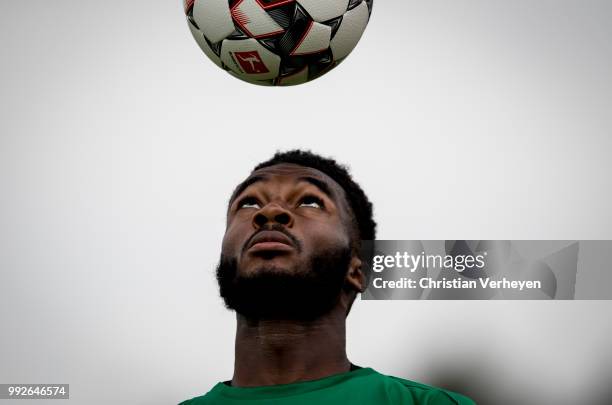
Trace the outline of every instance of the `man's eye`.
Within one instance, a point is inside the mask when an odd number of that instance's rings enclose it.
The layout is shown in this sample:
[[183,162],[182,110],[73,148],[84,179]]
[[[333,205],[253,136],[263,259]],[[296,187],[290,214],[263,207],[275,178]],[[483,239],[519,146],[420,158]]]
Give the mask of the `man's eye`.
[[324,207],[323,201],[320,198],[312,196],[307,196],[303,198],[302,199],[299,206],[302,207],[318,208],[320,209]]
[[260,206],[256,199],[251,197],[247,197],[239,202],[238,207],[240,209],[245,208],[249,208],[260,209]]

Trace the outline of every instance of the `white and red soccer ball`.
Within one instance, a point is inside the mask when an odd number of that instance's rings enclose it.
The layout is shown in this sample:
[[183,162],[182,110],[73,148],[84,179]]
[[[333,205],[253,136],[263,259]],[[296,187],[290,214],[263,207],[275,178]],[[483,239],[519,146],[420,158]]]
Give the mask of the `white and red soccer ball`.
[[373,0],[183,0],[189,27],[200,48],[213,62],[233,75],[248,82],[264,85],[291,85],[303,83],[318,77],[335,67],[353,50],[368,23]]

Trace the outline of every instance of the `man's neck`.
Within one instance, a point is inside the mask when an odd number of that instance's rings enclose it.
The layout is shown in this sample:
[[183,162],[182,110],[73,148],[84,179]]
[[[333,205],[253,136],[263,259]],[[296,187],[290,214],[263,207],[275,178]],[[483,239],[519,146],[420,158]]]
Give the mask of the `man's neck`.
[[295,382],[313,380],[349,371],[350,363],[347,358],[345,348],[345,312],[334,310],[325,316],[313,321],[279,320],[249,320],[238,314],[235,348],[235,365],[232,386],[247,387],[286,384]]

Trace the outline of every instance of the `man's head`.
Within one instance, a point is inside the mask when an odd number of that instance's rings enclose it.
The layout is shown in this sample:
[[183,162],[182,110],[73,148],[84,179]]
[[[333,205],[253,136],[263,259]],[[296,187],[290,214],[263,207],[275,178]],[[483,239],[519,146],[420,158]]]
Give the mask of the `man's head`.
[[249,318],[262,319],[315,319],[341,305],[348,312],[357,293],[364,290],[366,277],[361,268],[359,253],[361,240],[375,239],[375,224],[372,213],[372,205],[360,187],[353,181],[346,168],[332,160],[307,152],[297,150],[277,154],[271,159],[256,166],[248,178],[237,186],[230,200],[227,215],[227,224],[217,276],[226,306]]

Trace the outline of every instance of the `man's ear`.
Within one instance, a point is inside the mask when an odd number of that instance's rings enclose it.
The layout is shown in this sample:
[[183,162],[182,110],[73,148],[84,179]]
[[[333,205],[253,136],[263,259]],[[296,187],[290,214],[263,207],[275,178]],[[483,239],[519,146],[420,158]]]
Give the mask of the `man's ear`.
[[351,286],[358,292],[362,292],[365,291],[366,283],[366,279],[364,271],[362,269],[362,262],[360,258],[355,255],[353,255],[350,262],[349,269],[347,273],[346,282]]

